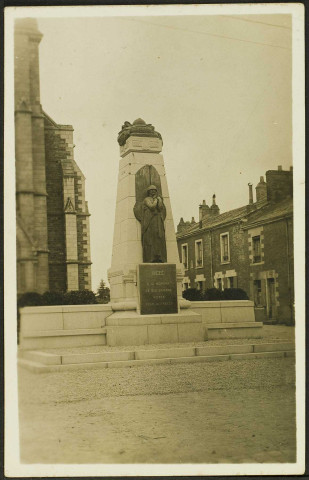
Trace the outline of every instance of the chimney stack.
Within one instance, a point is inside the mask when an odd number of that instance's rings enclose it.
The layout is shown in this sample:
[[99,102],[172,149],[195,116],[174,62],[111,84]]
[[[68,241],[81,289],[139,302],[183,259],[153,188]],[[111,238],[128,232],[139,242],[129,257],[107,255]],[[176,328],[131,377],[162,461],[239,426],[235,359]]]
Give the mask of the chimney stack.
[[199,207],[199,221],[201,222],[205,217],[209,215],[209,206],[207,205],[205,200],[204,199],[202,203]]
[[248,183],[249,189],[249,203],[250,205],[253,204],[253,185],[252,183]]
[[215,216],[220,214],[220,210],[218,206],[216,204],[216,196],[214,193],[213,198],[213,202],[210,208],[211,215]]
[[273,202],[278,202],[293,196],[293,167],[288,170],[283,170],[282,166],[278,166],[278,170],[270,170],[266,172],[267,192],[267,197],[268,201]]
[[258,205],[259,205],[263,204],[267,202],[267,186],[263,176],[260,176],[260,182],[257,184],[256,189],[256,201]]

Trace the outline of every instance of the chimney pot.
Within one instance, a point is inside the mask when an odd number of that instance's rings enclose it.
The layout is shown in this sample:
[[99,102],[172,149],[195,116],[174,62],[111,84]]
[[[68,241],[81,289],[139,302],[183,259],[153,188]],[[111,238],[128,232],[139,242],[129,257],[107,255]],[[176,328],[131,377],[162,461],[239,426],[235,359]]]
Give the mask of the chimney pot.
[[264,176],[260,176],[260,182],[263,183],[264,181]]
[[290,171],[293,171],[293,166],[290,166]]
[[282,171],[282,166],[280,164],[278,167],[278,171]]

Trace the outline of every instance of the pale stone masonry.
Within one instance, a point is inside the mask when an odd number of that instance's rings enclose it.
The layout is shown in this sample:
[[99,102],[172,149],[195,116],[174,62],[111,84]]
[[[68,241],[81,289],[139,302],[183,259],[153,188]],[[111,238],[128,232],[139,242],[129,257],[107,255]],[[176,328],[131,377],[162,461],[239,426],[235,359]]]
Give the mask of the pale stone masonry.
[[88,206],[85,200],[85,177],[74,160],[73,128],[69,125],[58,125],[44,112],[40,103],[39,59],[39,45],[42,35],[38,29],[36,19],[19,19],[15,25],[15,136],[16,182],[17,236],[17,290],[19,294],[31,291],[40,292],[91,289],[91,268]]
[[[181,292],[181,284],[183,273],[183,268],[179,260],[173,219],[167,183],[163,157],[161,153],[163,144],[161,139],[150,136],[137,136],[131,135],[120,148],[121,157],[119,165],[118,183],[112,257],[112,264],[108,274],[111,290],[111,302],[117,302],[136,303],[138,295],[137,286],[137,265],[143,263],[141,240],[141,227],[134,214],[134,206],[136,202],[135,181],[136,174],[143,166],[148,165],[154,166],[160,177],[162,188],[162,195],[166,208],[167,214],[165,222],[165,229],[167,256],[167,262],[176,264],[179,300],[182,301]],[[136,119],[133,126],[146,125],[142,119]]]

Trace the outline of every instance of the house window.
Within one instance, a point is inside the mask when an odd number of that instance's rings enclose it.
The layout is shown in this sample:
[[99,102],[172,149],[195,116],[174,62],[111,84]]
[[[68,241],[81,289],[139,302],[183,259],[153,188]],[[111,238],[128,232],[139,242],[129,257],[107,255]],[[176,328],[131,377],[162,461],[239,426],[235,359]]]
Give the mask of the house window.
[[228,288],[235,288],[234,281],[234,277],[228,277]]
[[218,278],[217,281],[217,288],[222,291],[223,289],[222,278]]
[[196,282],[197,288],[197,290],[202,291],[203,289],[203,283],[202,281],[198,281]]
[[261,297],[261,280],[254,280],[254,302],[256,306],[258,306],[262,304]]
[[228,263],[230,260],[229,241],[229,234],[227,233],[223,233],[225,234],[220,234],[220,238],[221,254],[221,263]]
[[187,290],[189,288],[189,284],[187,283],[183,283],[183,290]]
[[188,269],[188,246],[187,244],[183,244],[181,248],[182,248],[182,262],[184,266],[185,269]]
[[195,243],[195,251],[196,267],[202,267],[203,265],[203,247],[202,240],[197,240]]
[[261,240],[260,236],[254,236],[253,238],[252,236],[253,254],[253,263],[257,263],[261,262]]

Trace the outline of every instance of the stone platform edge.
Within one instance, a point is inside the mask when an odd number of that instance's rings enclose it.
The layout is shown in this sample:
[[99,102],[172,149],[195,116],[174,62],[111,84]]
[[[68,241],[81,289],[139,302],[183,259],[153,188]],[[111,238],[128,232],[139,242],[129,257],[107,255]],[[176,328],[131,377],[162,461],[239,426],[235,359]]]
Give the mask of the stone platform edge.
[[262,358],[294,357],[295,353],[295,344],[291,342],[283,342],[281,343],[247,344],[237,345],[230,345],[195,347],[179,347],[164,349],[123,351],[115,352],[115,351],[99,353],[69,354],[55,354],[37,351],[21,351],[18,361],[20,366],[36,373],[60,372],[64,370],[103,368],[116,368],[138,366],[157,364],[164,364],[205,362],[235,360],[257,359]]

